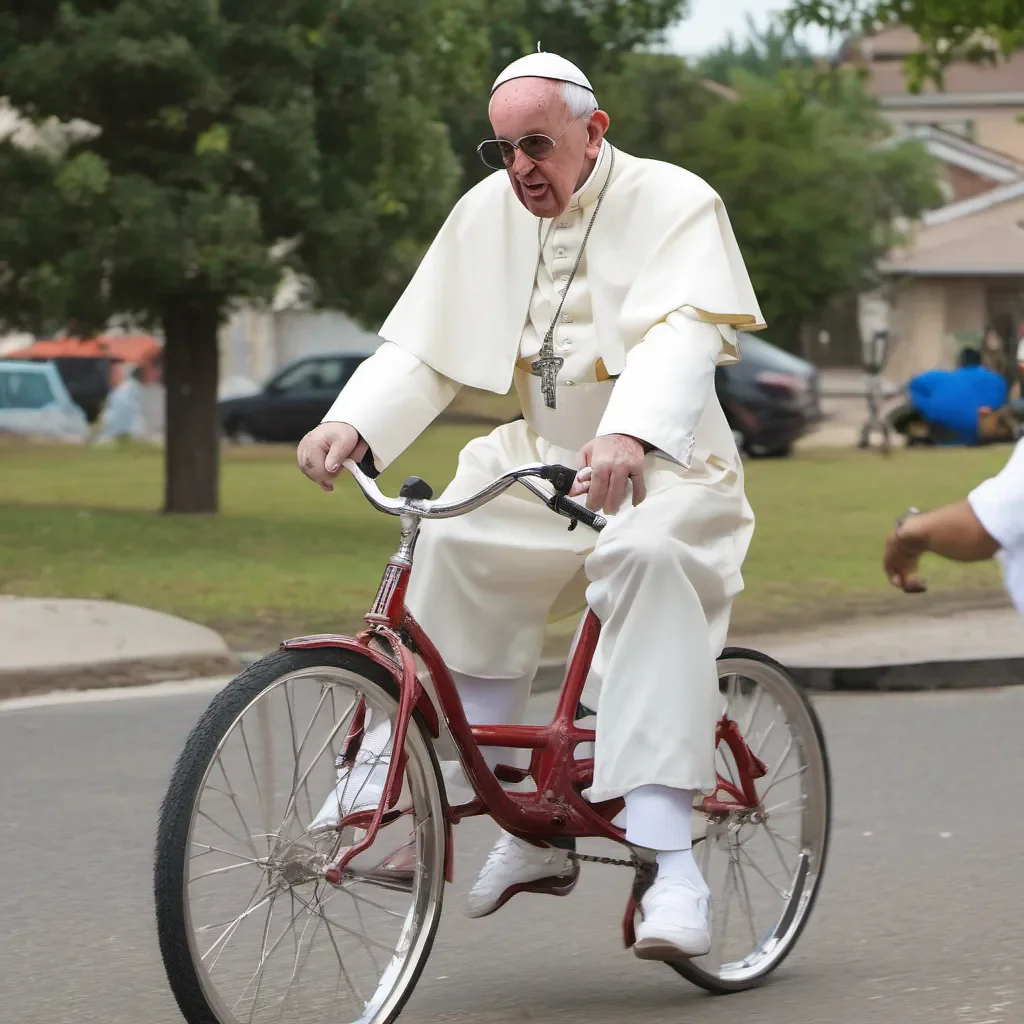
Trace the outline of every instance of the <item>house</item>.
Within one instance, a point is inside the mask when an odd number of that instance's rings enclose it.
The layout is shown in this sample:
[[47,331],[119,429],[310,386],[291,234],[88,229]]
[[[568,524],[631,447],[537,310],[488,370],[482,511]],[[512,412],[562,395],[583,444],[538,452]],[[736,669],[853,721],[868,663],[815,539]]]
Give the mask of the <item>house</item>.
[[947,204],[927,214],[909,233],[908,244],[889,254],[877,269],[888,285],[891,344],[887,375],[900,383],[924,369],[951,365],[961,344],[998,336],[1010,366],[1024,312],[1024,120],[1024,49],[990,66],[955,62],[946,69],[941,90],[931,83],[915,94],[909,90],[903,62],[919,45],[914,32],[895,25],[847,46],[841,58],[847,65],[863,68],[867,88],[897,129],[897,137],[919,138],[940,164]]

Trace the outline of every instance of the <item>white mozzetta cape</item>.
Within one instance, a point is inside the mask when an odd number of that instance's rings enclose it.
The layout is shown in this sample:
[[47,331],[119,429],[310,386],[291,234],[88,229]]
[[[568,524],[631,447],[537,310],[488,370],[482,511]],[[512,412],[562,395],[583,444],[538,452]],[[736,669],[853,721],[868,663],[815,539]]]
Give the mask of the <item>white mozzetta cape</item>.
[[[692,311],[700,320],[746,330],[761,329],[764,323],[722,200],[706,182],[688,171],[664,162],[635,158],[617,149],[613,177],[586,248],[586,269],[599,351],[610,375],[621,373],[628,352],[655,326],[676,310]],[[506,172],[496,172],[470,190],[455,206],[379,334],[455,382],[503,394],[508,391],[535,280],[543,222],[528,212],[512,192]]]

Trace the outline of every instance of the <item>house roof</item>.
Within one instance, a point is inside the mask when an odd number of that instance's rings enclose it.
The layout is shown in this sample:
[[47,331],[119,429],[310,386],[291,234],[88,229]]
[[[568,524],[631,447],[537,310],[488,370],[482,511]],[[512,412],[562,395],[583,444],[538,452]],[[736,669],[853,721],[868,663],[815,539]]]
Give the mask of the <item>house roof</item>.
[[906,125],[902,138],[912,138],[921,140],[933,157],[945,163],[965,169],[997,183],[1009,183],[1024,177],[1024,162],[1016,160],[1012,157],[974,142],[964,137],[931,125]]
[[927,81],[918,93],[909,92],[904,65],[905,58],[921,49],[919,38],[911,29],[894,24],[874,34],[851,42],[843,51],[847,62],[863,67],[867,75],[867,89],[886,108],[900,108],[969,105],[973,106],[1024,105],[1024,50],[1018,50],[1007,58],[999,57],[994,64],[977,64],[957,60],[944,69],[942,89]]
[[1024,197],[1024,179],[1018,179],[976,196],[954,202],[926,213],[923,218],[923,223],[929,227],[949,222],[987,211],[1004,203]]
[[896,255],[878,266],[883,274],[945,277],[982,277],[1011,275],[1024,277],[1024,228],[1016,224],[998,224],[980,227],[969,235],[923,249],[914,248],[902,255]]
[[[934,212],[916,231],[908,245],[891,253],[878,267],[881,272],[888,275],[949,276],[993,276],[1012,275],[1024,277],[1024,181],[1020,181]],[[933,218],[944,211],[953,211],[942,219]]]

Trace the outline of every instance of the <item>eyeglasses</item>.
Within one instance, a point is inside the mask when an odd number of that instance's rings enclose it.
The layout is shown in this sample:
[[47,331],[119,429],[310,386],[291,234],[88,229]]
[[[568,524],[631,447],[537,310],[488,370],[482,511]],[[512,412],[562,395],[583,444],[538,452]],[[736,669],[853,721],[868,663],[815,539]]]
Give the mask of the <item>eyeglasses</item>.
[[590,114],[580,114],[570,122],[556,140],[542,134],[525,135],[515,142],[498,139],[488,139],[479,144],[477,151],[486,167],[496,170],[502,170],[511,167],[515,159],[515,151],[519,148],[531,161],[540,162],[550,158],[557,142],[580,118]]

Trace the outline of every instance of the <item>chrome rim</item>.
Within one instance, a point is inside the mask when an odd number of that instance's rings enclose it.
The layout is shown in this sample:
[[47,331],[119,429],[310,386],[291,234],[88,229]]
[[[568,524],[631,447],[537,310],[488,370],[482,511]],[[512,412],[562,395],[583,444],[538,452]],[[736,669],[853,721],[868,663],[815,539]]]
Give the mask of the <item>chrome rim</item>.
[[[410,725],[404,788],[398,806],[404,813],[381,831],[372,847],[353,861],[338,887],[327,882],[323,873],[358,836],[354,829],[335,829],[339,803],[345,812],[376,806],[374,785],[381,786],[390,756],[390,734],[397,703],[386,691],[357,674],[326,666],[291,673],[278,679],[245,707],[222,738],[205,773],[192,810],[184,888],[185,919],[192,959],[209,1006],[223,1024],[293,1021],[374,1022],[386,1020],[415,982],[441,908],[444,861],[444,811],[427,743],[420,730]],[[362,701],[367,712],[364,746],[354,766],[336,768],[335,762]],[[409,862],[407,874],[381,873],[380,865],[396,852]]]
[[[766,763],[769,772],[756,783],[762,807],[754,812],[734,812],[724,817],[695,814],[694,855],[712,892],[712,946],[708,955],[689,961],[687,973],[700,974],[727,984],[743,985],[766,974],[788,953],[809,911],[822,869],[827,844],[829,805],[827,767],[812,717],[790,678],[777,667],[743,657],[719,661],[720,688],[728,703],[728,716],[737,722],[750,749]],[[717,769],[724,779],[738,779],[731,753],[723,742],[716,753]]]

